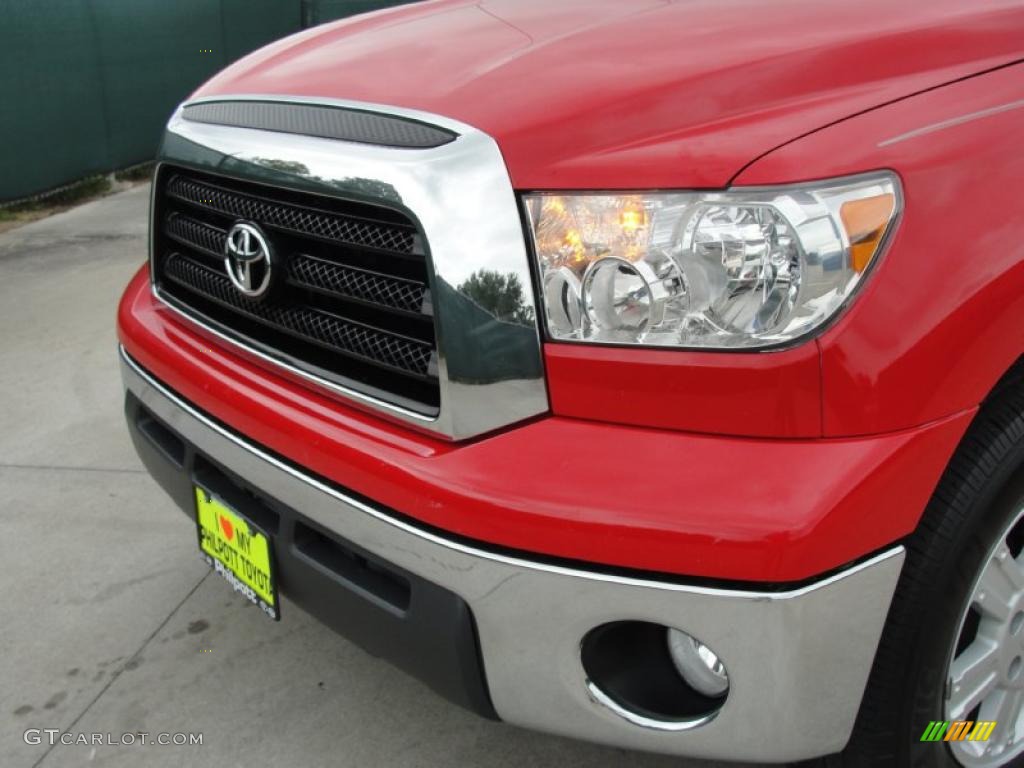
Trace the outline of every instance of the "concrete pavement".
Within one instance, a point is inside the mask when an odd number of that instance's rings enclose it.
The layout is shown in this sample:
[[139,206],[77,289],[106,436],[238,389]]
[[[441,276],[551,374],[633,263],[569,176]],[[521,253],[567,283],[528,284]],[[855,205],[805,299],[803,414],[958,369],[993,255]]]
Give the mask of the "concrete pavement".
[[[338,637],[286,604],[282,623],[269,622],[199,561],[194,528],[140,468],[123,425],[115,349],[114,312],[121,289],[144,260],[148,187],[142,186],[0,235],[0,585],[0,765],[16,768],[71,766],[435,766],[604,766],[626,762],[638,768],[712,766],[625,752],[532,733],[479,719],[440,699],[422,685]],[[23,735],[28,728],[79,732],[202,732],[202,746],[26,745]]]

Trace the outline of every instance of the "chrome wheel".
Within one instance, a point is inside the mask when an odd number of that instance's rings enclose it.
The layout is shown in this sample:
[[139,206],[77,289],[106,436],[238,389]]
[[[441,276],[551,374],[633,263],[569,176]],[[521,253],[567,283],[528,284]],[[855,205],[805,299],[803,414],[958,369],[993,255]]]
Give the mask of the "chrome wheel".
[[1021,552],[1024,541],[1024,509],[1020,509],[1002,533],[983,561],[960,625],[957,641],[947,672],[945,719],[951,721],[996,721],[996,725],[987,741],[947,741],[953,757],[962,765],[972,768],[985,768],[1003,765],[1024,752],[1024,615],[1024,557]]

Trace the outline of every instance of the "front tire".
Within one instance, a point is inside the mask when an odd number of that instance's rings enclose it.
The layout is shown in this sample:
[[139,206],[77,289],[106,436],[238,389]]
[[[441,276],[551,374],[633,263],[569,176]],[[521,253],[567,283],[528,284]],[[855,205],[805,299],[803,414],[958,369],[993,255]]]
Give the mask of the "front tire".
[[[968,740],[948,742],[948,747],[955,761],[966,768],[997,768],[1024,754],[1024,731],[1021,720],[1024,697],[1024,567],[1018,560],[1024,540],[1024,493],[1015,487],[1001,503],[1002,509],[983,525],[982,538],[992,543],[982,559],[961,614],[954,643],[948,656],[944,720],[996,723],[995,727],[978,726],[983,736],[992,727],[991,735],[986,741]],[[1005,521],[1001,527],[994,524],[1001,518]]]
[[[916,532],[905,542],[907,554],[851,741],[845,752],[826,762],[844,766],[912,766],[916,768],[1024,766],[1024,489],[1024,391],[1017,386],[1006,387],[983,405],[946,470]],[[921,741],[933,721],[997,720],[987,742]]]

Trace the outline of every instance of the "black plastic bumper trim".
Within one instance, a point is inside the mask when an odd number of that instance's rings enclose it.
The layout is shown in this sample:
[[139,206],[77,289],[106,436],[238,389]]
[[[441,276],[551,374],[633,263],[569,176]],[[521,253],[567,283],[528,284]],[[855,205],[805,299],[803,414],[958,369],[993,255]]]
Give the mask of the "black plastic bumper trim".
[[197,482],[212,490],[273,537],[279,589],[293,603],[370,654],[384,658],[420,680],[447,699],[486,718],[498,720],[487,689],[474,618],[467,603],[455,593],[385,561],[320,526],[214,462],[145,408],[134,394],[126,392],[125,414],[135,450],[151,475],[189,517],[194,520],[193,484]]

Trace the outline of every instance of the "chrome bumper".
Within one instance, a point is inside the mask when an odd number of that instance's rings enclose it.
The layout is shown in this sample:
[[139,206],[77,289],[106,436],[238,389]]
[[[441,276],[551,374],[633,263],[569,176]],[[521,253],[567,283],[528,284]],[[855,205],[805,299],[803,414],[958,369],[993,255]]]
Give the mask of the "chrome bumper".
[[[596,573],[501,555],[425,532],[361,502],[279,460],[203,415],[143,371],[121,350],[124,384],[150,411],[212,459],[284,503],[377,556],[456,593],[469,604],[476,621],[486,677],[495,710],[503,720],[523,727],[627,748],[699,757],[783,762],[841,751],[849,737],[904,557],[900,546],[817,583],[787,592],[763,592],[705,588]],[[590,691],[580,657],[580,640],[597,625],[620,620],[652,621],[690,631],[715,650],[728,668],[731,686],[727,700],[713,719],[686,730],[667,730],[621,716]]]

